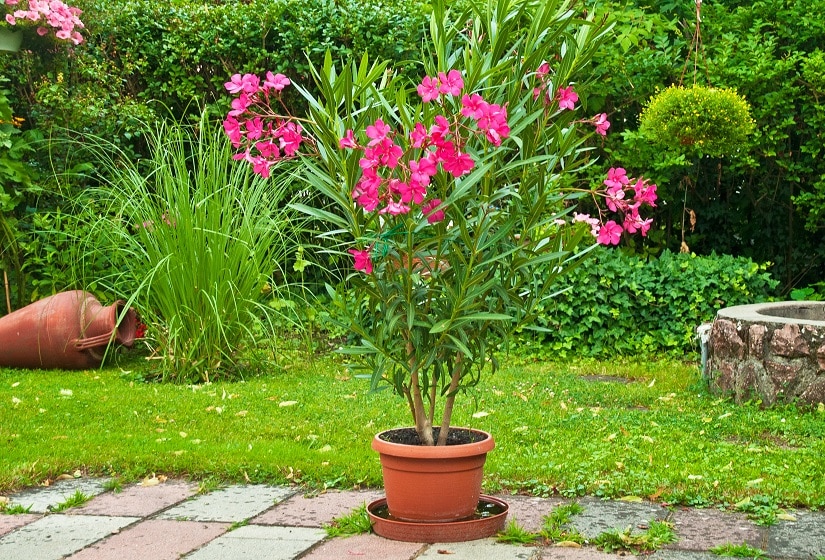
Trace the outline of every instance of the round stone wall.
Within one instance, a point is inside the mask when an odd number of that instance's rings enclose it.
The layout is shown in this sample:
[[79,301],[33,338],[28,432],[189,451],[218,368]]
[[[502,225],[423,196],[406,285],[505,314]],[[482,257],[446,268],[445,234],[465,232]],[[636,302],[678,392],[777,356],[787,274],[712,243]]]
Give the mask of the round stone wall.
[[733,396],[737,402],[760,399],[764,407],[779,403],[797,402],[812,405],[825,402],[825,302],[798,302],[794,301],[736,306],[723,309],[719,311],[711,329],[708,342],[708,358],[706,370],[712,390]]

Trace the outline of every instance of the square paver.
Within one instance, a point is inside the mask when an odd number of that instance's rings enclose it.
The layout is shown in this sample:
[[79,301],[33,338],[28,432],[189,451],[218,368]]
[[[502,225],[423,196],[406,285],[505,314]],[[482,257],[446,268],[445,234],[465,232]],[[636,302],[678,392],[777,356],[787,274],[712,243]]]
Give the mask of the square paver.
[[223,560],[232,559],[255,560],[291,560],[323,540],[325,536],[324,531],[315,528],[293,527],[289,528],[254,525],[247,525],[227,533],[186,557],[187,560]]
[[642,531],[641,527],[647,527],[651,520],[665,520],[670,512],[660,506],[646,502],[640,503],[606,500],[601,500],[594,498],[582,498],[579,502],[583,509],[582,513],[572,516],[569,525],[575,528],[588,539],[592,539],[605,532],[614,530],[623,531],[629,527],[634,531]]
[[295,490],[287,487],[256,485],[235,485],[192,498],[160,514],[159,518],[167,519],[228,522],[239,522],[247,520],[258,515],[294,494]]
[[34,560],[59,560],[137,521],[137,517],[74,516],[57,514],[47,516],[0,537],[0,558]]
[[484,559],[507,560],[532,560],[537,548],[528,546],[496,543],[495,539],[484,539],[457,543],[436,543],[429,546],[424,553],[415,558],[425,560],[442,560],[446,558],[453,560],[475,560]]
[[792,514],[798,519],[794,522],[788,521],[780,521],[775,525],[768,528],[768,535],[767,554],[772,557],[803,558],[816,558],[825,557],[825,512],[796,511]]
[[27,524],[31,523],[41,518],[41,515],[33,514],[15,514],[13,515],[0,515],[0,536],[1,536]]
[[340,517],[350,513],[359,506],[369,503],[383,497],[383,493],[379,491],[344,492],[330,491],[311,497],[303,495],[296,495],[279,504],[274,508],[253,519],[253,524],[294,526],[299,527],[321,527],[332,522],[333,518]]
[[709,552],[678,550],[660,550],[649,556],[649,560],[720,560],[724,558]]
[[539,557],[542,560],[616,560],[620,556],[616,554],[610,554],[600,551],[593,547],[583,547],[579,548],[563,547],[551,545],[542,550]]
[[133,485],[118,493],[110,492],[97,496],[82,507],[72,509],[67,513],[89,515],[137,516],[142,517],[149,516],[172,506],[194,495],[197,491],[197,484],[181,481],[169,481],[151,486]]
[[225,533],[231,525],[226,523],[208,523],[192,521],[147,520],[130,527],[121,532],[92,545],[71,556],[69,560],[176,560],[185,554],[189,553]]
[[350,558],[392,560],[409,560],[417,557],[418,552],[428,545],[422,544],[388,540],[373,534],[362,534],[349,537],[338,537],[327,541],[315,548],[308,554],[302,557],[302,560],[338,560]]
[[737,545],[745,543],[753,547],[762,548],[763,542],[764,530],[747,520],[746,516],[740,513],[728,513],[711,509],[684,509],[673,512],[670,519],[673,523],[678,538],[677,542],[667,546],[668,549],[706,551],[717,546],[728,543]]
[[516,521],[519,526],[530,532],[537,532],[541,530],[544,524],[544,517],[548,515],[559,505],[565,503],[564,500],[556,498],[542,498],[526,496],[499,495],[498,498],[506,502],[509,507],[507,522]]
[[60,481],[50,486],[34,488],[9,496],[11,505],[20,505],[24,507],[31,507],[30,513],[46,513],[73,496],[78,491],[89,497],[96,496],[106,491],[104,487],[105,479],[87,479],[80,478]]

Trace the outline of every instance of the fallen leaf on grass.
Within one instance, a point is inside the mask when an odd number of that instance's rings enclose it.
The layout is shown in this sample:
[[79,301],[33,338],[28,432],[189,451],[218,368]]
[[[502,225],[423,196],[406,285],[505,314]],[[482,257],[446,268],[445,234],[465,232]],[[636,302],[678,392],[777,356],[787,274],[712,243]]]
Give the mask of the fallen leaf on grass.
[[556,547],[569,548],[581,548],[581,544],[574,541],[561,541],[556,543],[555,544]]
[[474,418],[480,418],[485,417],[489,415],[489,413],[484,411],[480,411],[475,413],[471,416]]
[[141,486],[148,487],[159,485],[167,480],[167,477],[163,475],[156,476],[153,472],[151,476],[146,478],[140,483]]
[[781,520],[794,522],[798,520],[797,519],[794,515],[786,513],[781,513],[783,514],[778,514],[776,517]]
[[618,499],[620,501],[635,503],[639,503],[644,501],[641,497],[632,495],[627,495],[629,496],[624,496]]
[[279,403],[279,407],[285,407],[292,406],[298,404],[298,401],[283,401]]

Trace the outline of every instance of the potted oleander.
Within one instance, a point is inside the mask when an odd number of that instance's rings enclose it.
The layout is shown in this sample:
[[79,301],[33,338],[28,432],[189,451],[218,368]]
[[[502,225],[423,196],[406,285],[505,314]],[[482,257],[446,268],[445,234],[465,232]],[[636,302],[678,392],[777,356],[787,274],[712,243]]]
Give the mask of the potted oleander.
[[[283,159],[300,158],[303,178],[316,195],[313,203],[298,206],[320,224],[327,248],[351,259],[352,272],[344,286],[329,290],[353,339],[342,351],[352,357],[353,367],[369,372],[373,387],[388,384],[408,408],[413,425],[378,433],[372,445],[381,454],[387,507],[394,520],[428,526],[454,523],[471,517],[479,503],[484,459],[495,443],[489,433],[451,425],[457,399],[497,368],[499,352],[506,350],[514,329],[530,321],[535,305],[553,295],[553,280],[580,262],[596,243],[617,244],[624,233],[646,233],[651,223],[639,214],[656,200],[656,187],[643,179],[630,179],[622,168],[612,168],[605,182],[593,187],[583,182],[581,171],[587,164],[587,136],[608,131],[607,115],[583,116],[575,80],[610,28],[602,23],[573,17],[573,1],[505,0],[461,14],[448,13],[441,2],[433,3],[431,52],[423,56],[423,78],[410,79],[381,63],[355,62],[336,68],[328,54],[323,66],[313,68],[314,91],[295,83],[309,105],[308,115],[299,119],[285,114],[278,102],[282,89],[294,86],[285,75],[234,75],[226,88],[236,96],[223,126],[238,150],[237,159],[246,160],[263,176]],[[598,201],[598,215],[577,214],[578,200]],[[413,540],[430,538],[414,532],[412,538],[384,528],[384,536]],[[434,464],[447,466],[447,472],[436,473]],[[409,466],[420,458],[427,466]],[[436,540],[456,535],[440,533]]]

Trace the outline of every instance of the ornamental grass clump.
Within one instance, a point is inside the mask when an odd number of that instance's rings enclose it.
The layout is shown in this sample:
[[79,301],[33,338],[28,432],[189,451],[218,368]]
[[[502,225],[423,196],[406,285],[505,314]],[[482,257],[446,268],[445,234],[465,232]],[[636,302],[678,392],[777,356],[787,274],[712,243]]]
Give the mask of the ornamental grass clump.
[[[442,2],[435,2],[431,21],[432,51],[423,56],[421,81],[411,82],[382,62],[370,63],[366,58],[336,68],[328,54],[322,67],[311,68],[318,96],[295,84],[309,105],[309,114],[300,120],[279,110],[279,92],[291,84],[285,75],[235,76],[225,86],[236,96],[223,126],[242,158],[265,176],[274,164],[299,157],[303,178],[315,195],[312,203],[295,206],[313,218],[328,251],[352,258],[354,271],[343,286],[327,288],[354,337],[344,351],[371,376],[373,388],[387,383],[408,405],[421,444],[446,444],[456,396],[477,384],[485,372],[496,370],[498,352],[507,348],[513,329],[531,321],[536,304],[553,296],[554,280],[579,263],[596,243],[617,244],[624,234],[647,233],[651,222],[642,215],[645,206],[656,204],[656,186],[615,166],[602,184],[591,188],[578,175],[588,165],[586,137],[607,132],[607,115],[580,116],[578,76],[611,27],[576,13],[571,1],[498,0],[457,15],[446,12]],[[581,198],[596,200],[600,209],[596,217],[574,212]],[[358,305],[345,305],[352,290]]]
[[671,86],[651,98],[640,116],[640,132],[650,140],[661,145],[676,148],[687,153],[719,157],[732,154],[745,147],[748,136],[754,131],[755,123],[751,116],[749,103],[734,90],[714,88],[694,85],[688,88],[681,86]]

